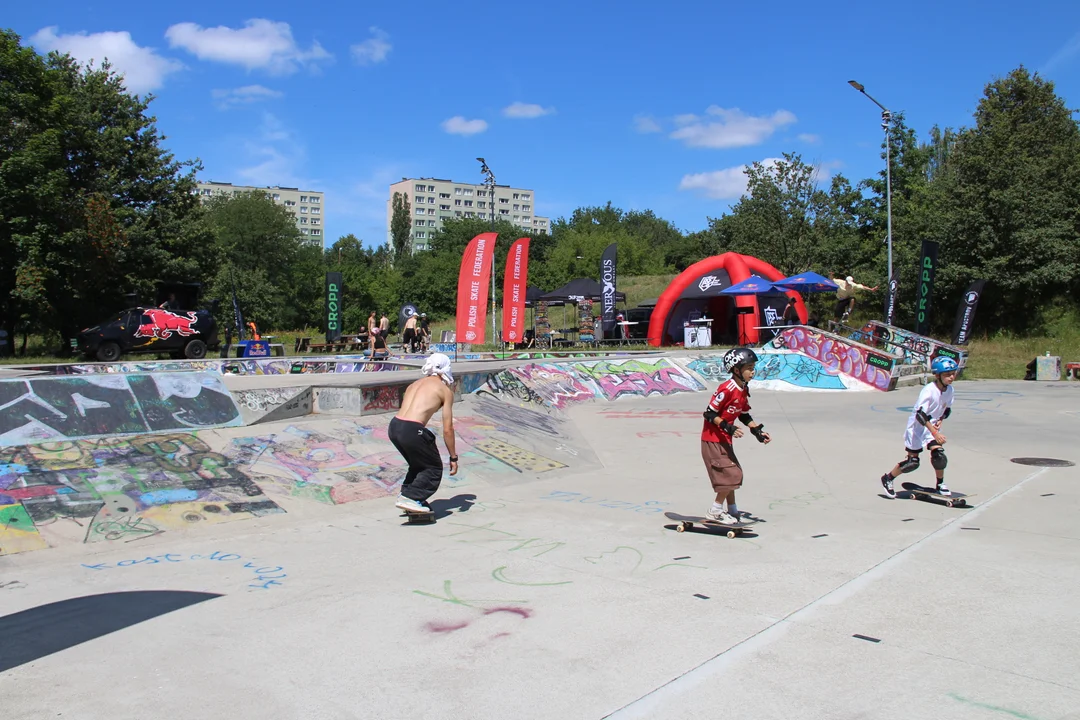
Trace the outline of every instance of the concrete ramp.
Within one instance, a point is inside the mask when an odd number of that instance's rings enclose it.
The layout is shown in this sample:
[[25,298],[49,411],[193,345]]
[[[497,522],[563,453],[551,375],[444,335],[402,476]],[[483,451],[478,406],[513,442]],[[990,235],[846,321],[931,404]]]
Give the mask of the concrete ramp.
[[[845,374],[826,367],[820,360],[796,352],[775,350],[764,351],[758,350],[759,359],[751,389],[779,391],[814,391],[871,390],[869,386]],[[700,377],[708,384],[714,385],[727,380],[731,375],[723,370],[723,356],[718,354],[676,359],[689,371]]]
[[954,359],[962,371],[966,366],[968,353],[966,349],[946,343],[928,336],[920,335],[915,332],[877,321],[870,321],[860,330],[851,330],[848,334],[851,339],[870,346],[879,348],[896,356],[902,363],[922,365],[929,372],[931,363],[938,355]]
[[[922,366],[903,363],[901,358],[843,336],[808,326],[793,326],[782,329],[763,349],[798,353],[819,362],[826,373],[846,376],[870,389],[885,391],[894,390],[900,384],[914,384],[921,381]],[[903,383],[900,378],[908,378]]]
[[0,447],[43,442],[180,430],[185,431],[241,425],[243,421],[239,408],[218,374],[207,372],[74,377],[44,377],[0,380]]

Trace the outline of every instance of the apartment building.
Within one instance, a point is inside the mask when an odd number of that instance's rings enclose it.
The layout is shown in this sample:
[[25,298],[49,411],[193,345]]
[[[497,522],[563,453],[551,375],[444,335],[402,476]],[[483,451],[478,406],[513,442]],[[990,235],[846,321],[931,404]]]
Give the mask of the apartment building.
[[239,186],[228,182],[197,182],[197,193],[204,202],[217,195],[238,195],[242,193],[255,191],[264,193],[276,203],[285,206],[295,217],[297,227],[305,235],[310,236],[311,242],[323,245],[325,238],[325,214],[324,193],[320,191],[301,190],[297,188],[273,186],[269,187]]
[[412,229],[410,235],[413,252],[427,249],[434,231],[441,228],[444,220],[451,217],[475,218],[490,221],[492,214],[531,233],[546,234],[550,232],[550,218],[535,215],[535,194],[532,190],[501,185],[496,185],[493,197],[489,197],[489,188],[482,184],[461,183],[437,178],[403,178],[400,182],[390,185],[387,203],[387,244],[392,247],[391,221],[392,217],[392,200],[395,193],[401,193],[408,196]]

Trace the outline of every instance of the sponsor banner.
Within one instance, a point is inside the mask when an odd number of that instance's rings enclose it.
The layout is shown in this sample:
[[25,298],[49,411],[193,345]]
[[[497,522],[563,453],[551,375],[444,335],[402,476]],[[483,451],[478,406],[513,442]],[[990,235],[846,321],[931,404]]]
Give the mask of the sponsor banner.
[[965,346],[969,341],[977,306],[985,285],[986,280],[978,279],[971,284],[966,292],[958,309],[953,331],[952,344],[958,346]]
[[915,334],[927,336],[930,330],[930,313],[934,279],[937,263],[938,243],[927,240],[922,240],[922,256],[920,260],[917,300]]
[[600,280],[603,287],[601,300],[602,308],[602,335],[606,336],[614,329],[616,310],[617,266],[617,243],[612,243],[604,251],[601,259]]
[[894,323],[896,304],[898,293],[898,282],[895,277],[889,280],[886,300],[884,318],[885,316],[885,324],[892,326]]
[[519,238],[511,245],[507,258],[504,277],[503,316],[503,338],[505,342],[519,343],[524,341],[525,330],[524,326],[528,263],[528,255],[530,238]]
[[488,296],[488,285],[497,233],[489,232],[475,236],[464,252],[459,273],[456,320],[456,339],[457,343],[476,344],[484,344],[485,338],[486,307]]
[[326,276],[325,297],[326,327],[326,342],[330,343],[338,341],[342,334],[342,309],[341,305],[343,285],[342,274],[338,272],[327,272]]

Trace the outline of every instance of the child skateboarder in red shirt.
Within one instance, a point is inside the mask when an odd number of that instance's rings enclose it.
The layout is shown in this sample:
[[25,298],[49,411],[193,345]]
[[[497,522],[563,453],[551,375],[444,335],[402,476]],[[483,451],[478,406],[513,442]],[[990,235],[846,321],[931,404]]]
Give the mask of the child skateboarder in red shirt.
[[753,376],[758,357],[750,348],[737,347],[727,352],[723,359],[724,368],[733,376],[720,385],[712,397],[704,414],[704,423],[701,439],[701,452],[716,496],[713,505],[706,515],[708,519],[721,524],[736,524],[741,521],[735,498],[735,490],[742,486],[743,472],[732,446],[733,439],[743,437],[743,431],[735,425],[736,419],[747,426],[758,441],[766,444],[771,441],[769,434],[763,431],[763,424],[754,421],[750,415],[748,383]]

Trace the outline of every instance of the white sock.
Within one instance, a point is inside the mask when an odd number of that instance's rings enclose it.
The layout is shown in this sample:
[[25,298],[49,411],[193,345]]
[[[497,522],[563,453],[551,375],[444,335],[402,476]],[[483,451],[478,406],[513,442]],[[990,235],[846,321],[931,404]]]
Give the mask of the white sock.
[[719,503],[714,502],[712,506],[712,513],[718,513],[723,512],[723,505]]

